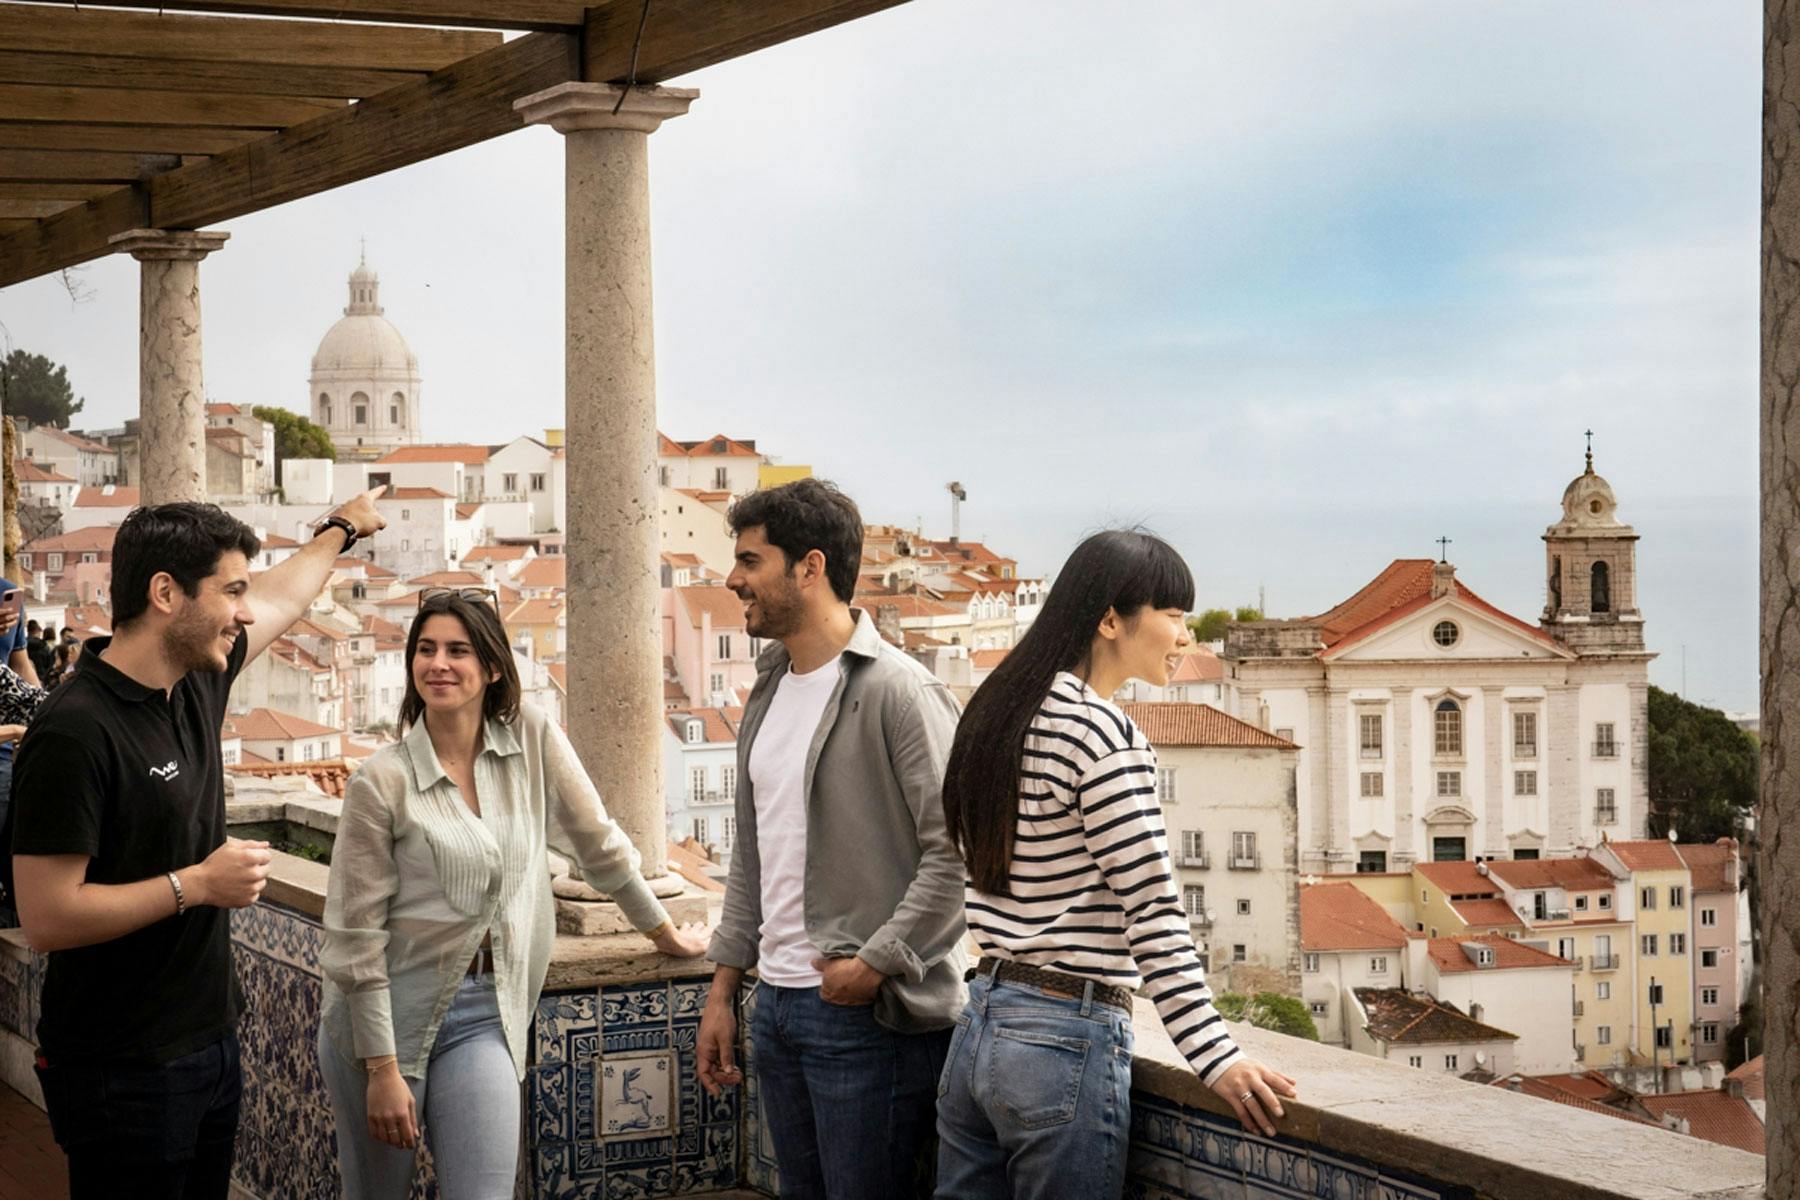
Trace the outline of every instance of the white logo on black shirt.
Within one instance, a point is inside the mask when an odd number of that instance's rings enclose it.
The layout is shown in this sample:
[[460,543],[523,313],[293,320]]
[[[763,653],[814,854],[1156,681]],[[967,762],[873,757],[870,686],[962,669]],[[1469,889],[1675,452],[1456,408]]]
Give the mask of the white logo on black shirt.
[[151,767],[149,773],[155,777],[167,781],[179,775],[179,767],[176,761],[172,760],[163,767]]

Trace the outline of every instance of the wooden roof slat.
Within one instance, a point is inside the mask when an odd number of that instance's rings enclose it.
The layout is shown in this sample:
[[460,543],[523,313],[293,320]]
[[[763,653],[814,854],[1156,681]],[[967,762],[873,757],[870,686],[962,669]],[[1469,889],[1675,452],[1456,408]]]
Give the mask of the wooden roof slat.
[[9,123],[0,121],[0,154],[9,149],[33,149],[83,151],[107,151],[204,156],[222,153],[268,134],[266,130],[254,129],[243,130],[219,127],[72,125],[48,123]]
[[78,200],[26,199],[13,199],[0,197],[0,218],[35,220],[54,215],[68,208],[76,206],[83,202]]
[[83,202],[98,198],[115,189],[117,185],[101,183],[0,183],[0,200],[24,200],[37,199],[79,201]]
[[8,282],[29,278],[55,271],[95,256],[100,250],[77,259],[68,258],[68,246],[97,244],[103,247],[112,234],[146,225],[148,217],[147,191],[141,184],[122,187],[97,200],[37,222],[33,226],[0,238],[0,262],[4,262]]
[[246,93],[279,96],[361,98],[422,77],[425,73],[341,67],[144,59],[118,55],[33,53],[0,49],[0,84],[28,84],[75,87],[140,88],[163,91]]
[[[586,5],[580,0],[176,0],[161,5],[164,9],[194,12],[359,20],[515,30],[568,30],[581,28]],[[83,0],[85,7],[142,7],[147,0]]]
[[221,126],[235,128],[280,129],[345,106],[342,100],[95,88],[0,85],[0,120],[139,125]]
[[0,49],[51,53],[104,54],[139,58],[350,67],[419,71],[432,71],[496,46],[501,35],[484,31],[432,29],[306,21],[243,20],[227,17],[111,11],[32,4],[0,3]]
[[0,234],[11,233],[34,226],[38,223],[33,219],[16,219],[8,218],[4,213],[0,213]]
[[16,150],[0,151],[0,182],[109,182],[122,184],[140,181],[160,171],[173,169],[181,164],[177,156],[122,153]]
[[[901,4],[906,0],[764,0],[755,4],[720,4],[713,0],[652,0],[638,57],[638,83],[655,83]],[[624,82],[628,77],[641,7],[635,0],[610,0],[589,9],[582,78],[602,82]]]
[[[570,34],[534,33],[435,73],[419,83],[397,87],[339,112],[317,118],[242,147],[153,182],[150,192],[152,228],[197,228],[391,170],[520,128],[523,120],[511,107],[517,98],[574,78],[578,67],[578,39]],[[4,286],[5,247],[0,244],[0,286]]]

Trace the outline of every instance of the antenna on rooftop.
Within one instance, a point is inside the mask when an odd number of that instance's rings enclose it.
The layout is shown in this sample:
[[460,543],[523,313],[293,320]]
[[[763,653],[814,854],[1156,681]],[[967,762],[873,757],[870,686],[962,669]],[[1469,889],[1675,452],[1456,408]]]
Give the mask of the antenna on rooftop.
[[966,489],[958,482],[951,482],[946,486],[952,498],[951,508],[952,526],[950,541],[952,545],[958,544],[960,539],[960,504],[967,499]]

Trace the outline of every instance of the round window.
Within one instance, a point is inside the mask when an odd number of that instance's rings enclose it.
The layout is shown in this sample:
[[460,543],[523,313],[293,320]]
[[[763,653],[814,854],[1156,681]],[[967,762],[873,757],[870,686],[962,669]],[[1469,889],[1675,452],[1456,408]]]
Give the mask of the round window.
[[1460,635],[1459,627],[1453,622],[1446,620],[1437,623],[1434,627],[1432,633],[1433,640],[1441,647],[1452,647],[1458,642]]

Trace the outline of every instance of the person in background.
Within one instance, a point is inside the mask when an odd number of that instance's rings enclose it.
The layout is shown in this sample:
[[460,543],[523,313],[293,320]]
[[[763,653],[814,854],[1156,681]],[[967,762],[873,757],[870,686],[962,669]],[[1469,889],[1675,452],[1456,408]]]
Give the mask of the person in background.
[[[39,687],[42,682],[28,649],[28,628],[21,620],[22,610],[18,603],[18,585],[0,577],[0,597],[12,597],[0,604],[0,662],[27,684]],[[0,799],[9,794],[17,739],[17,734],[9,729],[0,729]],[[4,815],[4,806],[0,803],[0,816]]]
[[1037,620],[972,698],[954,740],[943,793],[945,819],[968,870],[966,905],[970,929],[982,952],[938,1090],[938,1196],[944,1200],[1117,1200],[1123,1191],[1130,1126],[1132,994],[1142,985],[1174,1043],[1201,1081],[1227,1101],[1247,1130],[1272,1137],[1295,1081],[1243,1056],[1214,1006],[1171,864],[1157,792],[1156,755],[1145,737],[1111,699],[1130,678],[1166,687],[1171,667],[1192,641],[1185,620],[1195,592],[1189,568],[1165,541],[1137,531],[1107,531],[1084,540],[1061,570]]
[[760,1099],[788,1200],[888,1200],[915,1195],[915,1176],[930,1144],[937,1077],[965,990],[960,864],[945,829],[939,793],[959,709],[947,686],[879,634],[868,613],[851,607],[865,530],[855,503],[827,481],[806,479],[751,493],[729,511],[737,561],[726,583],[744,603],[748,634],[774,642],[760,657],[737,740],[737,833],[721,920],[707,956],[717,965],[698,1034],[698,1079],[713,1094],[742,1080],[734,1061],[734,1001],[747,968],[759,970],[753,1027]]
[[27,653],[37,673],[40,684],[47,677],[53,661],[53,651],[38,621],[30,620],[27,624]]
[[609,818],[564,732],[543,711],[523,702],[510,643],[490,588],[426,588],[405,647],[406,686],[399,715],[402,740],[372,755],[347,785],[328,885],[320,963],[326,981],[317,1051],[335,1117],[340,1170],[346,1200],[403,1200],[409,1191],[421,1128],[429,1131],[438,1185],[447,1200],[509,1200],[513,1196],[531,1021],[546,976],[555,929],[553,896],[545,859],[552,820],[567,840],[567,854],[590,886],[613,897],[623,913],[664,954],[692,959],[705,951],[704,927],[675,927],[640,873],[640,857],[623,831]]
[[111,592],[114,635],[90,639],[78,666],[40,709],[21,745],[10,816],[12,890],[28,945],[47,956],[35,1063],[53,1135],[67,1156],[71,1200],[226,1200],[242,1094],[236,1024],[243,1005],[232,964],[228,912],[257,902],[272,860],[267,844],[227,836],[220,731],[232,680],[300,617],[323,589],[339,554],[383,526],[374,489],[326,517],[307,546],[252,580],[248,566],[261,547],[252,529],[213,504],[176,503],[138,507],[120,525],[113,542]]
[[55,689],[70,676],[81,654],[81,642],[73,640],[60,641],[54,650],[52,666],[49,675],[44,684],[47,689]]

